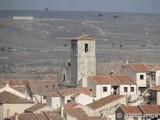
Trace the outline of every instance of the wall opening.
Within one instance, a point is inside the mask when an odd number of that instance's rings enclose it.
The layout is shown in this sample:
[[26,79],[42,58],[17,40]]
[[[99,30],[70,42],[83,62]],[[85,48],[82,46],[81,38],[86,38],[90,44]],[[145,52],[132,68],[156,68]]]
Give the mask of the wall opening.
[[85,44],[85,53],[89,52],[88,51],[88,44]]

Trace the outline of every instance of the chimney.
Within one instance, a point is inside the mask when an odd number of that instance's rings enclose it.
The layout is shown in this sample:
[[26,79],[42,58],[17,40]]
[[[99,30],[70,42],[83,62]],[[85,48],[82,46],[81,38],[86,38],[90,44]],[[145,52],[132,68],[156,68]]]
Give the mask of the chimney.
[[126,65],[130,64],[129,63],[128,58],[126,58]]
[[60,113],[61,111],[61,116],[63,119],[64,115],[64,106],[62,104],[61,108]]
[[114,74],[113,73],[113,70],[111,70],[110,75]]
[[91,88],[90,91],[90,96],[93,96],[93,93]]
[[18,113],[16,113],[14,114],[15,120],[18,120]]
[[6,81],[6,86],[9,86],[9,81]]

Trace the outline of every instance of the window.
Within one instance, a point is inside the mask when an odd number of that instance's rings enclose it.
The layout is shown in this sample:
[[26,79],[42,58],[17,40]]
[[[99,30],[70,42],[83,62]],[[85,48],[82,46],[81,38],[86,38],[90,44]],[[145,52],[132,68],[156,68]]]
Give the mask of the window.
[[126,87],[124,87],[124,92],[128,92],[128,88]]
[[71,101],[72,100],[67,100],[67,103]]
[[131,87],[131,92],[134,92],[134,87]]
[[46,99],[46,96],[44,94],[43,99]]
[[88,44],[85,44],[85,53],[89,52],[88,51]]
[[103,87],[103,92],[107,92],[107,87]]
[[144,75],[140,75],[140,80],[144,80]]
[[63,81],[65,81],[65,73],[63,76]]

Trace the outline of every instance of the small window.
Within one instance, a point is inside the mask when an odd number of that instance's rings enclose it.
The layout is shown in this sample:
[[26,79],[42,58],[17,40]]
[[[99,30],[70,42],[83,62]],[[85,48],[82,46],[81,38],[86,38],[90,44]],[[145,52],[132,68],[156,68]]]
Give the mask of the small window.
[[128,92],[128,88],[126,87],[124,87],[124,92]]
[[65,73],[63,76],[63,81],[65,81]]
[[44,94],[43,99],[46,99],[46,96]]
[[140,80],[144,80],[144,75],[140,75]]
[[72,100],[67,100],[67,103],[71,101]]
[[107,92],[107,87],[103,87],[103,92]]
[[134,92],[134,87],[131,87],[131,92]]
[[88,44],[85,44],[85,53],[89,52],[88,51]]

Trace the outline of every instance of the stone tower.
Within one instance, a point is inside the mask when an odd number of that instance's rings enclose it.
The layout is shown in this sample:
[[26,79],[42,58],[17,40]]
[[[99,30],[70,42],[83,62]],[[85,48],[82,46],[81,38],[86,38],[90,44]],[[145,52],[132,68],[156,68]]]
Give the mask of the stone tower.
[[90,37],[91,36],[83,34],[79,36],[71,39],[71,78],[73,85],[81,87],[86,87],[87,85],[87,77],[90,76],[96,75],[96,62],[95,45],[95,39]]

